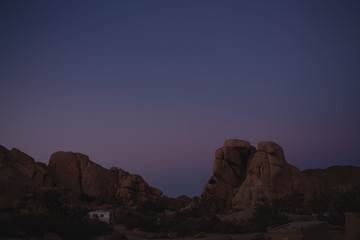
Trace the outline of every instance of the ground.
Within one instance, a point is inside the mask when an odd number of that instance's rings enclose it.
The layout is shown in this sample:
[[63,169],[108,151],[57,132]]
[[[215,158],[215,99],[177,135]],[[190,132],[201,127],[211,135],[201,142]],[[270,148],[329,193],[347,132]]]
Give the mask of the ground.
[[[260,234],[256,233],[238,234],[224,234],[206,233],[204,237],[201,239],[220,240],[251,240],[256,239],[256,236]],[[337,227],[331,226],[329,226],[328,232],[329,236],[329,240],[346,240],[346,233],[345,229]],[[134,235],[134,232],[130,230],[126,230],[123,225],[115,225],[115,227],[114,227],[117,231],[125,233],[128,239],[131,240],[142,240],[147,238],[142,238]],[[189,237],[185,237],[177,238],[175,239],[182,240],[196,240],[200,239],[198,237],[191,236]],[[171,238],[162,238],[162,240],[166,240]]]

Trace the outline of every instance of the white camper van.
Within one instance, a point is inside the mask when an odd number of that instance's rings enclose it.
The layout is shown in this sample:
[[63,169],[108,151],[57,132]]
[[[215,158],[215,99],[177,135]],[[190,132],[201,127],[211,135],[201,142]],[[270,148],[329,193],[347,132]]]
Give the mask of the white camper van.
[[113,223],[113,213],[110,211],[96,210],[88,213],[88,217],[91,219],[97,219],[104,222],[109,223],[107,224]]

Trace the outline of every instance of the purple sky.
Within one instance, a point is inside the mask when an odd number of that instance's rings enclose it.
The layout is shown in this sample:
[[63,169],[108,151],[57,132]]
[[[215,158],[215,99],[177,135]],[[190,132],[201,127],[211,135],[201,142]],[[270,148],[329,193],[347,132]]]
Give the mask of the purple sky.
[[359,151],[360,135],[360,1],[350,1],[171,1],[26,1],[0,0],[0,144],[8,148],[18,148],[40,161],[47,163],[52,152],[61,150],[81,152],[89,155],[90,159],[106,167],[115,166],[142,175],[149,184],[161,189],[167,196],[200,195],[203,185],[211,175],[215,149],[223,145],[224,139],[235,138],[247,140],[257,147],[258,141],[273,140],[283,147],[287,161],[300,168],[323,168],[333,165],[360,165]]

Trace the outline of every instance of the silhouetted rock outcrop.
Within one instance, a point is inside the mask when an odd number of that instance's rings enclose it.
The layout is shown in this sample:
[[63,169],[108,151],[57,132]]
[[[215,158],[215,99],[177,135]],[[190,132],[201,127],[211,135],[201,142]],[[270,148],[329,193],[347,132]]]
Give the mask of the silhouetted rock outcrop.
[[225,205],[230,205],[233,197],[233,191],[240,186],[245,179],[246,175],[247,167],[249,161],[252,157],[256,151],[256,150],[249,142],[241,140],[232,139],[230,140],[226,140],[224,146],[216,150],[215,155],[215,160],[213,166],[213,175],[206,184],[202,194],[202,198],[206,200],[216,200],[220,199],[224,201]]
[[119,200],[125,205],[130,206],[149,201],[157,201],[163,196],[161,191],[148,185],[141,176],[135,174],[131,174],[119,168],[115,168],[107,169],[89,160],[89,157],[81,153],[65,152],[57,152],[52,155],[48,165],[34,161],[34,159],[26,154],[16,149],[9,150],[0,145],[0,207],[13,207],[13,202],[41,198],[45,192],[54,192],[60,196],[67,196],[63,198],[69,203],[78,202],[79,198],[86,196],[94,199],[103,200]]
[[64,188],[72,192],[77,197],[84,194],[100,199],[109,199],[114,197],[118,186],[117,172],[106,169],[99,165],[89,160],[89,157],[81,153],[65,152],[55,152],[50,159],[48,169],[49,174],[53,179],[55,184]]
[[277,144],[273,142],[260,142],[258,145],[258,150],[250,161],[248,167],[246,179],[236,192],[232,201],[232,208],[239,209],[250,206],[254,206],[263,199],[267,200],[280,199],[297,192],[303,193],[306,200],[310,200],[314,192],[319,190],[319,185],[315,179],[308,177],[295,167],[286,162],[282,148]]
[[0,206],[4,208],[8,207],[17,209],[19,205],[24,205],[24,201],[34,198],[52,187],[52,180],[47,174],[46,164],[35,162],[33,158],[17,149],[13,149],[10,151],[1,145],[0,147]]
[[53,177],[54,183],[69,190],[77,196],[84,194],[100,199],[119,199],[128,205],[132,205],[136,203],[150,201],[155,201],[160,199],[162,194],[160,190],[149,186],[140,175],[134,174],[130,174],[122,169],[119,169],[114,167],[109,170],[89,160],[89,157],[83,154],[70,152],[56,152],[51,157],[49,163],[49,175]]
[[230,209],[240,209],[248,207],[253,207],[258,203],[264,200],[280,199],[295,192],[299,192],[304,193],[306,199],[310,199],[313,192],[319,190],[319,185],[315,179],[307,176],[295,167],[286,162],[283,150],[279,145],[273,142],[259,142],[257,150],[246,141],[234,139],[225,141],[224,147],[220,148],[216,150],[213,171],[213,175],[205,185],[202,195],[202,200],[216,202],[220,200],[224,207]]
[[140,175],[134,174],[130,174],[122,169],[118,169],[119,174],[118,175],[119,187],[117,188],[116,197],[123,200],[129,205],[133,204],[137,202],[157,201],[161,198],[162,192],[155,188],[148,185]]
[[[53,197],[61,199],[60,203],[77,204],[109,202],[120,202],[122,206],[135,206],[150,201],[154,202],[160,200],[170,209],[175,210],[184,209],[192,200],[184,196],[174,199],[163,197],[161,191],[148,185],[140,175],[130,173],[115,167],[107,169],[93,162],[85,154],[70,152],[57,152],[51,155],[48,167],[45,163],[36,162],[33,158],[17,149],[9,150],[0,145],[0,208],[29,209],[43,209],[45,204],[53,201]],[[225,140],[224,146],[216,150],[212,176],[205,185],[200,200],[218,207],[237,210],[254,206],[261,201],[285,198],[295,192],[303,193],[306,201],[310,199],[314,192],[332,189],[346,189],[354,183],[359,183],[360,168],[349,166],[341,167],[337,166],[324,169],[312,169],[302,172],[286,162],[283,150],[279,145],[273,142],[259,142],[257,149],[247,141],[235,139]]]

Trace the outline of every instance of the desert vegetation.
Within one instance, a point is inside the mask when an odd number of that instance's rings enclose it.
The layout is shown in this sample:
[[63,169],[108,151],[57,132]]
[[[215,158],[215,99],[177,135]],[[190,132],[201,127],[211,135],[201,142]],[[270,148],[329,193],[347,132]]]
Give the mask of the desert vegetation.
[[[338,224],[343,225],[345,220],[344,213],[349,212],[360,212],[360,184],[354,184],[345,189],[331,189],[327,191],[322,192],[314,193],[311,200],[307,202],[304,200],[304,196],[302,193],[296,192],[282,199],[275,199],[271,201],[272,208],[280,212],[295,214],[304,214],[311,215],[309,214],[317,215],[320,220],[324,220],[329,221],[334,224]],[[324,217],[325,212],[328,218]]]
[[127,210],[119,210],[117,221],[123,224],[130,229],[138,229],[142,231],[164,233],[175,232],[179,234],[179,236],[188,236],[203,232],[232,233],[237,233],[241,232],[241,227],[232,223],[224,222],[221,221],[214,212],[209,211],[204,204],[199,203],[198,198],[194,198],[194,207],[186,211],[179,211],[175,212],[170,216],[166,216],[165,211],[168,210],[166,206],[162,204],[149,202],[142,204],[138,207],[136,212],[131,212]]
[[106,223],[91,219],[84,219],[82,214],[69,213],[61,215],[39,214],[31,214],[27,215],[23,214],[15,214],[7,215],[3,213],[0,219],[0,227],[1,237],[14,237],[22,239],[26,239],[32,237],[37,237],[42,238],[47,233],[55,233],[63,239],[76,240],[84,240],[95,239],[95,237],[112,233],[112,228]]

